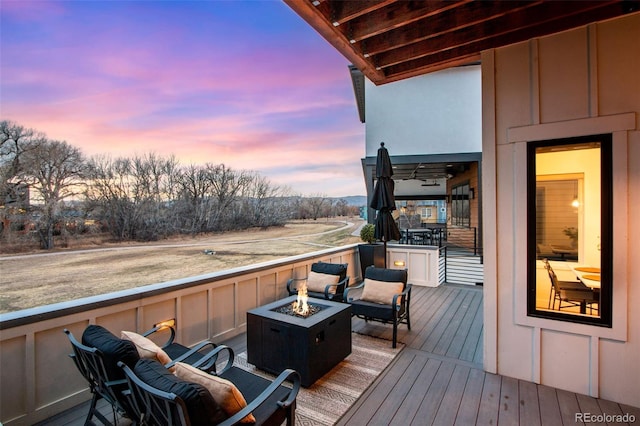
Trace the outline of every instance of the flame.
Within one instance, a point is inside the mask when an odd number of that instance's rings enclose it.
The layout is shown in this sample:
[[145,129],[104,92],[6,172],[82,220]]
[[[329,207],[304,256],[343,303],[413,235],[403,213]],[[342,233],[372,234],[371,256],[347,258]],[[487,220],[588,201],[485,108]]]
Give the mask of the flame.
[[293,311],[300,315],[306,316],[309,311],[307,289],[306,282],[298,288],[298,292],[297,299],[293,304]]

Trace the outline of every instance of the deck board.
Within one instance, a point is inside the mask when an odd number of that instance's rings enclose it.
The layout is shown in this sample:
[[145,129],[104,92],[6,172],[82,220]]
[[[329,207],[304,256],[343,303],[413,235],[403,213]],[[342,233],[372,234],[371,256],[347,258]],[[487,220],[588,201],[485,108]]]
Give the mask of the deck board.
[[498,424],[498,417],[500,397],[501,377],[493,374],[485,374],[485,377],[482,394],[478,411],[478,416],[476,420],[476,424],[489,425],[494,425]]
[[475,424],[477,418],[484,382],[485,373],[478,369],[471,369],[466,383],[460,405],[456,417],[454,425],[457,426],[463,426]]
[[[391,364],[360,397],[336,424],[345,426],[360,425],[487,425],[552,425],[575,424],[575,412],[618,414],[630,413],[640,420],[640,408],[626,406],[613,402],[485,372],[482,368],[483,344],[483,321],[482,286],[446,285],[435,288],[413,287],[411,306],[412,331],[403,324],[398,327],[398,341],[406,346]],[[87,402],[47,420],[40,425],[82,425],[89,406]],[[392,326],[353,318],[352,331],[379,337],[391,341]],[[246,333],[224,342],[238,353],[246,350]],[[101,412],[110,418],[111,408],[101,400]],[[127,419],[120,419],[118,424],[122,426],[131,424]]]
[[498,418],[500,423],[509,425],[512,424],[519,424],[520,421],[519,416],[519,397],[518,380],[510,377],[502,377]]
[[519,397],[518,401],[519,409],[519,418],[521,424],[534,426],[541,425],[540,410],[537,387],[534,383],[523,381],[519,381]]

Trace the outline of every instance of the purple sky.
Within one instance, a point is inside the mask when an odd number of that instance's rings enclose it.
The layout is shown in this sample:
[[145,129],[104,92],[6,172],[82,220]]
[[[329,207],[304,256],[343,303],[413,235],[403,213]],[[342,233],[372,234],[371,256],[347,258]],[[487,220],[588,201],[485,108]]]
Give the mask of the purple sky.
[[364,125],[359,122],[346,60],[281,1],[0,1],[0,117],[45,133],[52,139],[65,140],[88,155],[133,156],[152,152],[163,155],[175,155],[181,164],[223,163],[233,168],[257,171],[275,184],[288,185],[295,193],[340,196],[365,194],[360,160],[364,155]]

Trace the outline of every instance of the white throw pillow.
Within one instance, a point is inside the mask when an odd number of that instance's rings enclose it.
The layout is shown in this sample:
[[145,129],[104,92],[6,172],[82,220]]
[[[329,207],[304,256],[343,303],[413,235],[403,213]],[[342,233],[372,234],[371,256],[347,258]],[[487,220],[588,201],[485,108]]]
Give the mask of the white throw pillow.
[[[394,295],[402,293],[404,285],[402,282],[389,282],[373,280],[365,277],[364,283],[365,281],[363,292],[361,298],[362,300],[377,303],[390,305]],[[400,303],[400,297],[396,302]]]

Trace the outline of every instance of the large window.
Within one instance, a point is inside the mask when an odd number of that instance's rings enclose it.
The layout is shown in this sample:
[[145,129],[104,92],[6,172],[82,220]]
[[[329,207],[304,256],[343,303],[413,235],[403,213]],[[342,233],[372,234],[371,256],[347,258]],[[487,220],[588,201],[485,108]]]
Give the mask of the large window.
[[464,184],[455,186],[452,188],[451,201],[451,221],[452,225],[467,227],[470,227],[470,186],[468,182]]
[[596,136],[529,143],[528,151],[528,314],[576,322],[582,322],[611,327],[612,228],[611,135]]

